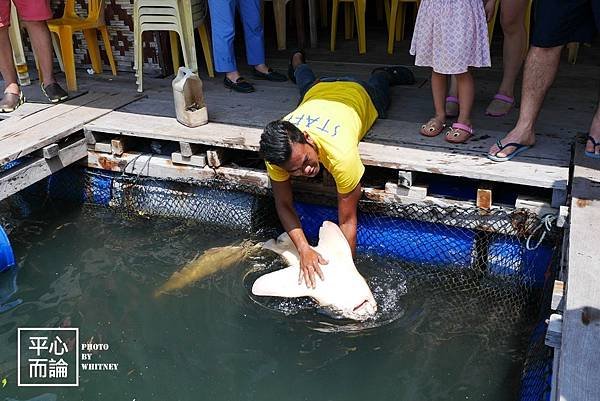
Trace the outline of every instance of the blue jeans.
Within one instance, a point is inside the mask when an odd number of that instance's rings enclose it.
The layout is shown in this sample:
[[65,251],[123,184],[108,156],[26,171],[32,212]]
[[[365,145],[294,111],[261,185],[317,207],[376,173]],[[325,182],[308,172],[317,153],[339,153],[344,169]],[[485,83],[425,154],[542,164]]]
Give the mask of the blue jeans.
[[239,12],[242,22],[246,47],[247,63],[253,66],[265,63],[264,35],[260,12],[260,4],[261,0],[208,0],[210,14],[215,68],[217,72],[229,72],[237,70],[234,47],[235,27],[235,19],[236,7]]
[[310,88],[320,82],[334,82],[338,81],[351,82],[356,82],[363,86],[369,95],[378,113],[378,118],[387,118],[387,110],[391,104],[389,76],[385,71],[377,71],[371,75],[367,82],[351,77],[326,77],[317,79],[312,70],[307,64],[301,64],[295,70],[294,74],[300,94],[300,102]]

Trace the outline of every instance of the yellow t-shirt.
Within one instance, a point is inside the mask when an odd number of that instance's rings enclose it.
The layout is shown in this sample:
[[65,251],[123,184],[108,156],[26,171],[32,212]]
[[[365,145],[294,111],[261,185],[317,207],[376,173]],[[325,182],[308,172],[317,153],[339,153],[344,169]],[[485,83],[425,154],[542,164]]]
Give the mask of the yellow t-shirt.
[[[378,114],[366,90],[358,83],[353,82],[338,81],[336,82],[321,82],[313,86],[306,94],[301,104],[283,119],[289,121],[301,130],[307,131],[317,148],[319,160],[335,179],[337,191],[343,194],[351,192],[359,183],[365,169],[358,152],[358,144],[375,121]],[[289,175],[284,169],[266,162],[267,170],[270,178],[274,181],[285,181],[289,179]]]

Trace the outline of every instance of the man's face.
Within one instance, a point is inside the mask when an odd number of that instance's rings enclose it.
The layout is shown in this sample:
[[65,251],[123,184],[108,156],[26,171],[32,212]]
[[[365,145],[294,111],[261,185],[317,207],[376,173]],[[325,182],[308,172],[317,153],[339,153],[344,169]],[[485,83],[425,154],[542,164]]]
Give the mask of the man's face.
[[314,143],[309,136],[305,134],[308,143],[292,143],[292,150],[290,158],[281,167],[287,171],[292,176],[299,176],[314,177],[318,174],[320,167],[318,156]]

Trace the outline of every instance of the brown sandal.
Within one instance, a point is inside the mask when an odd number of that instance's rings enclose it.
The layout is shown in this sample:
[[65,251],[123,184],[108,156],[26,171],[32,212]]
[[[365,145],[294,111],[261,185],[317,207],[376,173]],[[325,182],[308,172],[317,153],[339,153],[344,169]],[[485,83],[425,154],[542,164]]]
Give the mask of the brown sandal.
[[456,122],[451,127],[446,134],[445,139],[447,142],[454,143],[464,143],[473,136],[473,130],[471,126],[462,123]]
[[445,122],[441,122],[435,118],[431,118],[426,124],[423,124],[420,131],[421,135],[429,137],[434,137],[440,134],[446,127]]

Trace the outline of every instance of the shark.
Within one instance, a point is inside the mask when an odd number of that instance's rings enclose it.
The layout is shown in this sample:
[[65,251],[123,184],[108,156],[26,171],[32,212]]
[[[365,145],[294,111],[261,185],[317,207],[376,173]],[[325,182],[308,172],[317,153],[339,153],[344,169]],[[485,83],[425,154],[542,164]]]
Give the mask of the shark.
[[248,242],[241,243],[243,244],[211,248],[185,265],[185,266],[171,275],[169,279],[154,292],[155,297],[181,289],[193,283],[201,280],[218,272],[229,268],[241,262],[259,249],[261,244],[252,244]]
[[308,296],[315,300],[321,307],[331,311],[334,315],[357,321],[364,321],[374,316],[377,311],[377,304],[365,279],[358,271],[354,263],[350,247],[340,228],[336,224],[326,220],[320,228],[318,245],[314,249],[328,261],[327,265],[320,265],[324,276],[324,281],[318,281],[315,288],[309,288],[304,284],[299,284],[298,279],[300,272],[300,260],[298,251],[287,233],[281,234],[276,240],[272,239],[262,244],[262,248],[272,251],[282,256],[290,266],[266,274],[258,278],[254,283],[251,290],[254,295],[292,298]]

